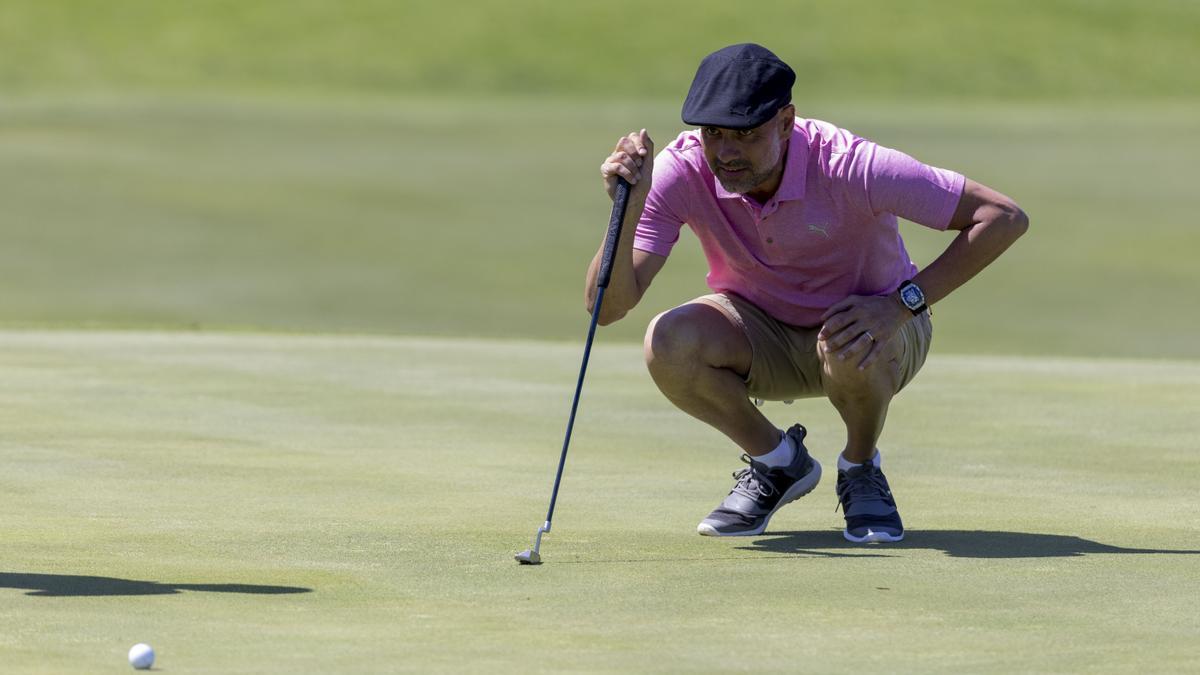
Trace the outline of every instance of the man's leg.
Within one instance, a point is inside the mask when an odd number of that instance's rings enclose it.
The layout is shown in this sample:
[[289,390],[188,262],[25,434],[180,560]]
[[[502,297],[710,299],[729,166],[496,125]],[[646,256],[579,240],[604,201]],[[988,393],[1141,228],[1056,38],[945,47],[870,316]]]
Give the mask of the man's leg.
[[847,430],[847,439],[843,455],[850,463],[861,464],[871,460],[876,451],[876,443],[882,432],[889,405],[899,386],[901,374],[899,361],[903,348],[903,337],[899,334],[884,347],[889,352],[863,371],[857,368],[862,356],[840,360],[834,355],[826,353],[822,344],[818,342],[818,355],[822,363],[823,386],[826,394],[843,419]]
[[755,535],[764,531],[772,515],[784,505],[810,492],[820,480],[821,466],[811,458],[803,444],[805,429],[797,424],[783,434],[750,402],[746,381],[755,354],[749,336],[731,316],[705,301],[696,301],[661,314],[649,325],[645,345],[646,364],[659,389],[679,408],[724,433],[746,452],[749,467],[736,474],[737,482],[723,502],[696,527],[699,534],[711,536],[734,536]]
[[904,350],[904,336],[900,334],[883,346],[889,352],[863,371],[857,368],[863,355],[852,356],[843,361],[826,352],[823,343],[818,343],[818,353],[822,364],[824,389],[846,425],[847,437],[845,449],[839,462],[837,493],[846,519],[845,538],[854,542],[896,542],[904,538],[903,524],[887,481],[878,464],[876,443],[882,431],[890,402],[899,388],[902,377],[900,359]]
[[751,345],[743,330],[719,309],[704,302],[693,302],[665,312],[654,319],[647,330],[644,348],[646,364],[653,379],[665,396],[680,409],[722,432],[749,455],[758,456],[768,453],[780,443],[781,432],[750,402],[744,378],[750,369],[753,353]]

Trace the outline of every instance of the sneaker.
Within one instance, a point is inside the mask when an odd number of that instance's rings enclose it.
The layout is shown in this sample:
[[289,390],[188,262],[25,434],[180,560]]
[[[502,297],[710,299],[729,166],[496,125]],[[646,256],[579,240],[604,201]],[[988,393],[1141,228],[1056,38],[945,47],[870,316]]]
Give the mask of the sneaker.
[[776,511],[786,504],[811,492],[819,482],[821,474],[820,464],[810,457],[802,441],[806,434],[805,428],[798,423],[786,432],[796,451],[792,463],[786,467],[770,467],[755,461],[748,454],[741,457],[750,467],[734,472],[733,477],[738,480],[726,499],[697,526],[698,534],[709,536],[744,536],[761,534]]
[[845,516],[846,527],[843,533],[847,540],[857,543],[880,542],[898,542],[904,538],[903,525],[887,480],[881,470],[872,463],[854,467],[847,471],[839,471],[836,493]]

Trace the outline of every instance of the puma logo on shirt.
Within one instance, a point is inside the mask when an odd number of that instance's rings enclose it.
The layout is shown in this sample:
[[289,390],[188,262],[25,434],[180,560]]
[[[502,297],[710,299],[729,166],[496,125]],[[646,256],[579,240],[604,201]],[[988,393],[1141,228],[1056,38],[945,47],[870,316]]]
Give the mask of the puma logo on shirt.
[[813,232],[818,232],[826,238],[830,240],[831,236],[826,229],[827,226],[819,224],[807,224],[808,231]]

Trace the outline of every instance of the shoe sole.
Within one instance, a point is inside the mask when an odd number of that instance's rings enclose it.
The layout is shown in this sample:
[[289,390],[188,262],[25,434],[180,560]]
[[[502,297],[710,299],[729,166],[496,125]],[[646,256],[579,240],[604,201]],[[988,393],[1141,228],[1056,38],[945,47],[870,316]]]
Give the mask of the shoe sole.
[[843,530],[844,539],[854,543],[895,543],[903,540],[905,534],[893,535],[884,532],[875,532],[869,529],[867,534],[861,537],[857,537],[851,534],[848,530]]
[[820,481],[822,471],[821,466],[814,458],[812,470],[789,488],[774,509],[766,515],[763,522],[758,528],[737,532],[719,532],[712,526],[702,522],[697,527],[697,533],[703,536],[754,536],[764,532],[770,520],[777,511],[784,506],[812,492]]

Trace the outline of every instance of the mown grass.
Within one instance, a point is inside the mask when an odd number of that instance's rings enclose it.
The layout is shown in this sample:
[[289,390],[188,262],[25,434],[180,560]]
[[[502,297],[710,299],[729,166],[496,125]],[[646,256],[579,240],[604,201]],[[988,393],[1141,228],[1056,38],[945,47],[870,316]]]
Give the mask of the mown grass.
[[[118,672],[134,642],[154,644],[164,673],[349,672],[600,672],[794,670],[829,672],[1179,672],[1193,667],[1199,628],[1192,595],[1199,523],[1193,506],[1197,471],[1192,415],[1200,401],[1200,368],[1184,362],[935,356],[895,404],[880,448],[910,533],[899,547],[852,547],[841,539],[831,481],[780,513],[764,536],[721,540],[698,537],[694,525],[726,493],[737,454],[722,438],[672,408],[649,383],[635,346],[600,342],[593,359],[552,532],[543,543],[544,566],[521,568],[512,560],[543,519],[580,351],[579,344],[432,339],[72,332],[0,332],[0,445],[5,515],[0,520],[0,661],[9,673]],[[822,400],[765,408],[777,424],[806,423],[813,455],[829,467],[843,442],[836,413]]]

